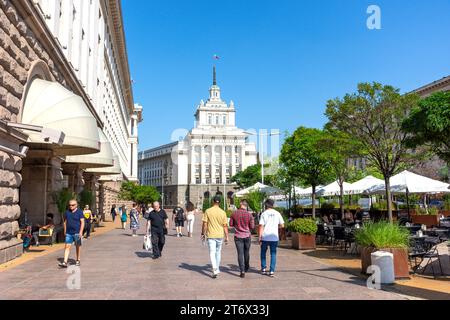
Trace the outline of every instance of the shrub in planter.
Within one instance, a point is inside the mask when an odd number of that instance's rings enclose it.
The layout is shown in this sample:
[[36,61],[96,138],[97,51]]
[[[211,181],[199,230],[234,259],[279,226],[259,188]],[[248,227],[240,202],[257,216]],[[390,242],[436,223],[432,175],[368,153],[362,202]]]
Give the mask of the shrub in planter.
[[371,253],[378,251],[385,251],[393,253],[394,257],[394,270],[396,279],[409,277],[408,253],[409,241],[409,232],[406,228],[402,227],[397,224],[392,224],[386,221],[381,221],[379,222],[365,224],[363,228],[357,230],[355,234],[355,239],[357,244],[363,247],[361,253],[362,272],[366,273],[367,269],[371,264]]
[[306,218],[300,218],[288,223],[288,230],[292,232],[292,244],[293,248],[300,250],[315,249],[316,247],[315,237],[318,228],[315,220]]

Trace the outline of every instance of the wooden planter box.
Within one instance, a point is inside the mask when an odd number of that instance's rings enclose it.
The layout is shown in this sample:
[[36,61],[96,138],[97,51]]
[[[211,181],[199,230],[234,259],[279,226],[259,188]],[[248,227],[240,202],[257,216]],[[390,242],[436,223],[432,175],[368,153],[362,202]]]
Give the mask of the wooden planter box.
[[307,235],[293,232],[292,235],[292,246],[294,249],[301,250],[307,250],[316,249],[316,236],[315,234],[311,235]]
[[284,228],[280,228],[279,231],[279,235],[280,241],[286,241],[287,239],[286,229]]
[[440,213],[446,217],[450,217],[450,210],[442,210]]
[[381,249],[379,250],[374,248],[368,247],[364,247],[361,251],[361,255],[362,273],[367,275],[367,269],[371,264],[371,253],[378,251],[383,251],[393,253],[394,261],[394,271],[396,279],[401,279],[410,278],[409,272],[408,253],[408,249],[393,248]]
[[411,218],[413,223],[416,224],[422,224],[427,226],[428,227],[438,226],[440,222],[439,219],[439,215],[412,215]]

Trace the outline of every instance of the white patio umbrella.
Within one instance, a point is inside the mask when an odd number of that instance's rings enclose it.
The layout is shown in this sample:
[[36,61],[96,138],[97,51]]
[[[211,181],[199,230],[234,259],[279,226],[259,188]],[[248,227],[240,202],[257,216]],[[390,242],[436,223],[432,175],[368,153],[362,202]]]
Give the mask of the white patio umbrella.
[[280,194],[281,192],[282,191],[277,188],[268,186],[258,182],[254,185],[248,188],[242,190],[236,193],[236,197],[237,195],[239,197],[244,196],[253,191],[259,191],[264,193],[268,195],[271,195]]
[[[312,195],[312,187],[306,188],[304,189],[296,187],[295,190],[295,194],[300,197],[305,197],[303,198],[311,197]],[[316,196],[318,192],[318,191],[322,189],[324,187],[322,186],[317,186],[316,189]]]
[[[317,190],[317,195],[322,196],[333,196],[340,195],[340,187],[337,181],[334,182],[322,188],[318,191]],[[348,189],[350,188],[351,184],[350,184],[346,182],[343,183],[344,191],[344,195],[345,195],[349,194]]]
[[370,175],[358,181],[351,184],[347,190],[350,194],[355,195],[362,194],[367,190],[376,186],[380,185],[384,185],[384,181]]
[[[413,173],[406,170],[390,178],[391,192],[394,194],[404,194],[408,193],[417,194],[425,194],[446,193],[450,193],[449,184],[423,176]],[[366,193],[373,194],[383,194],[385,191],[385,183],[383,182],[366,190]]]
[[[427,194],[446,193],[450,193],[449,184],[413,173],[406,170],[390,178],[390,183],[391,187],[390,187],[392,194],[405,194],[407,202],[408,210],[408,216],[409,214],[409,194]],[[366,192],[370,194],[381,194],[385,193],[385,182],[368,189]]]

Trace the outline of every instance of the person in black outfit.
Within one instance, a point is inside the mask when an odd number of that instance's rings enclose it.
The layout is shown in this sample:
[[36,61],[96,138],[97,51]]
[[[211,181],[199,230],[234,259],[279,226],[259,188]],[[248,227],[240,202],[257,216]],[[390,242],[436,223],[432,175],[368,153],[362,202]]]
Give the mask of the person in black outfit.
[[183,235],[182,228],[183,230],[184,225],[185,217],[186,219],[185,214],[183,208],[180,207],[182,206],[177,206],[173,211],[172,220],[174,221],[176,229],[177,235],[177,237],[182,237]]
[[148,216],[146,229],[148,234],[150,228],[151,231],[151,235],[153,251],[153,259],[157,259],[161,257],[165,242],[165,236],[169,227],[169,220],[165,210],[161,209],[159,202],[153,202],[153,210]]

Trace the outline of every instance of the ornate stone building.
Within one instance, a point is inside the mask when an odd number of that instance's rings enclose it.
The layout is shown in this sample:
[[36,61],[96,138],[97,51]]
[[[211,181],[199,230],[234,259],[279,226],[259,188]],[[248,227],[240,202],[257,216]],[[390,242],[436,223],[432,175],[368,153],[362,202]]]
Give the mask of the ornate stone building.
[[102,215],[109,211],[108,207],[116,199],[121,179],[137,180],[137,125],[141,121],[142,107],[134,104],[126,50],[120,0],[0,0],[0,264],[22,254],[22,243],[16,236],[19,231],[19,223],[43,224],[47,213],[54,213],[56,223],[62,222],[55,203],[57,192],[65,188],[76,193],[90,189],[96,197],[91,206]]
[[221,97],[221,92],[216,80],[216,72],[214,67],[213,83],[209,90],[209,98],[205,103],[202,99],[195,113],[196,126],[180,141],[165,145],[139,153],[139,180],[141,184],[154,186],[164,193],[164,203],[168,206],[173,206],[179,203],[185,204],[189,200],[199,206],[206,197],[211,197],[218,193],[230,196],[235,192],[236,185],[231,182],[231,177],[250,166],[257,163],[256,144],[248,142],[248,133],[236,126],[236,110],[233,100],[228,105]]

